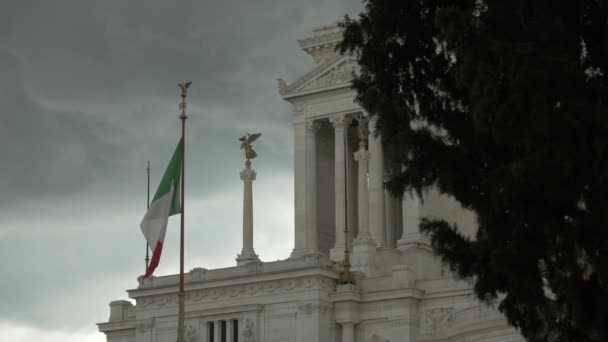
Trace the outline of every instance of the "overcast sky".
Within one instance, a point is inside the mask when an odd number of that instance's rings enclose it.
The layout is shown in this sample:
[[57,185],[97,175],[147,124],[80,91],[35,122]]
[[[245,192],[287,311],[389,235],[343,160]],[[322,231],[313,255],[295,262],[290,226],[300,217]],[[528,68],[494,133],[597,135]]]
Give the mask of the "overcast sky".
[[[361,0],[171,0],[99,0],[0,0],[0,341],[88,342],[106,340],[94,324],[108,320],[110,300],[127,299],[125,289],[137,287],[137,278],[144,270],[145,243],[138,226],[145,212],[146,160],[152,160],[151,188],[153,193],[180,135],[177,103],[179,99],[178,81],[194,81],[188,98],[187,145],[186,270],[196,267],[210,268],[232,266],[241,246],[242,183],[238,175],[243,166],[243,154],[236,139],[246,132],[262,132],[253,166],[259,175],[254,184],[255,249],[263,260],[285,259],[293,247],[293,143],[290,105],[279,98],[275,80],[278,76],[290,83],[312,68],[312,59],[299,49],[296,40],[311,36],[311,28],[339,20],[345,13],[354,14],[362,9]],[[178,271],[178,218],[171,219],[157,276]]]

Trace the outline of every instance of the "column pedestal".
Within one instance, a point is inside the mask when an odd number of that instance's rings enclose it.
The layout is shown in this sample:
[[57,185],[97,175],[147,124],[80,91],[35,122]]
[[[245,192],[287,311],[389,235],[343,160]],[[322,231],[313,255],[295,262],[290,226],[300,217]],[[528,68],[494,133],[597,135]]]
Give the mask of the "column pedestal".
[[355,325],[359,323],[360,319],[359,309],[360,293],[355,285],[351,284],[346,284],[342,285],[337,285],[336,292],[334,295],[334,317],[336,321],[341,327],[342,342],[355,342]]

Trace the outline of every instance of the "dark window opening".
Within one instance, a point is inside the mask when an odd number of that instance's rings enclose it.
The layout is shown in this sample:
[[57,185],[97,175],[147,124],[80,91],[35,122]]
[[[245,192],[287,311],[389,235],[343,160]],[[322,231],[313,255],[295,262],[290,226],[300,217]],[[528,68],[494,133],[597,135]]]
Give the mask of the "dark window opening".
[[239,341],[238,326],[238,320],[234,319],[236,320],[232,320],[232,342],[237,342]]
[[208,322],[208,341],[211,342],[215,342],[214,338],[215,336],[214,328],[214,323],[212,322]]
[[220,320],[220,342],[227,342],[227,326],[226,321],[222,320],[221,322]]

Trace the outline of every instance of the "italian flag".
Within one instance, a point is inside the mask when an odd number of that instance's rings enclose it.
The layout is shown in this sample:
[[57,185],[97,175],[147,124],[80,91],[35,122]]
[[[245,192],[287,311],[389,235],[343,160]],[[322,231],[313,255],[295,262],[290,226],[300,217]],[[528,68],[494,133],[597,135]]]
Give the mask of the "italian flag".
[[182,162],[182,140],[180,140],[177,147],[163,176],[159,186],[149,207],[140,225],[143,234],[149,245],[153,250],[153,254],[143,279],[145,279],[153,273],[159,263],[164,241],[169,216],[177,214],[181,212],[180,194],[180,178]]

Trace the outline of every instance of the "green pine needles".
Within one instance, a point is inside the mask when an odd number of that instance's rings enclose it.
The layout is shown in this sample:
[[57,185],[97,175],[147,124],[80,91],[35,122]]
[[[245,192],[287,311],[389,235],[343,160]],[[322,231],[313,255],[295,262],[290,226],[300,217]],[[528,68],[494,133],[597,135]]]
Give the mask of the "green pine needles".
[[420,193],[431,187],[451,196],[478,216],[478,231],[475,239],[465,239],[451,222],[423,219],[419,228],[430,236],[434,249],[458,275],[474,281],[476,294],[482,300],[499,302],[499,308],[528,341],[608,341],[608,3],[600,0],[525,0],[411,0],[405,1],[367,0],[365,10],[358,19],[344,19],[344,40],[340,47],[343,53],[353,53],[363,69],[354,82],[360,104],[368,111],[379,116],[378,127],[393,166],[393,177],[388,185],[394,192],[413,191]]

